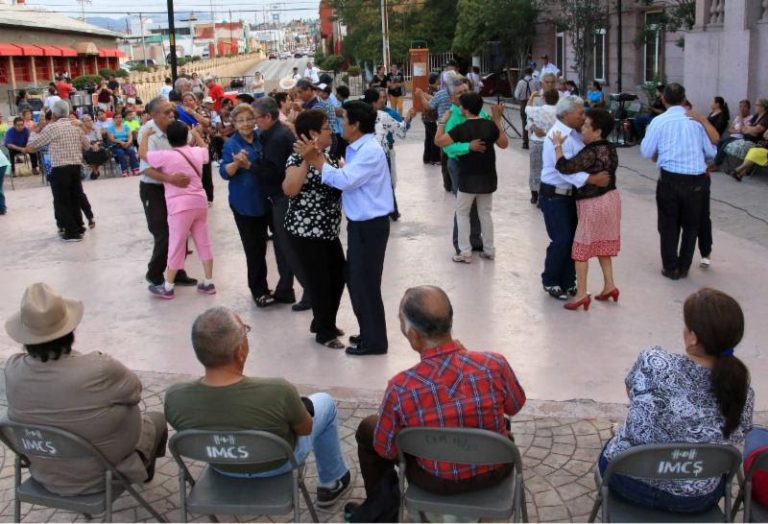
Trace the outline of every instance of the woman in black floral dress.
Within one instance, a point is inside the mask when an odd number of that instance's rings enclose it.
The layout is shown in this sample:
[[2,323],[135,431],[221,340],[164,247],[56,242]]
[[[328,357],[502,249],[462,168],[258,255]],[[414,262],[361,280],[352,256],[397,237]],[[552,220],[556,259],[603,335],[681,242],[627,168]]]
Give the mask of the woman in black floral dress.
[[[312,299],[313,320],[309,330],[316,335],[317,342],[333,349],[344,349],[345,345],[337,338],[344,333],[336,327],[336,318],[345,283],[344,272],[345,257],[339,237],[341,218],[341,191],[322,183],[321,174],[298,154],[294,153],[287,161],[286,177],[283,183],[283,191],[290,198],[285,221],[285,227],[298,258],[303,267]],[[332,145],[332,131],[325,112],[319,110],[310,110],[300,113],[295,122],[297,137],[313,140],[317,148],[324,151]],[[338,160],[329,156],[326,162],[338,168]]]
[[613,279],[612,260],[620,251],[620,235],[621,201],[616,186],[616,170],[618,166],[618,159],[615,146],[606,140],[614,125],[614,120],[611,114],[601,109],[591,109],[586,117],[586,121],[582,129],[582,137],[586,145],[579,153],[570,159],[566,159],[563,155],[561,146],[566,138],[557,131],[552,138],[555,148],[557,159],[556,170],[565,175],[583,172],[591,174],[607,171],[610,176],[610,183],[605,187],[586,185],[576,189],[574,194],[577,206],[578,222],[572,249],[572,257],[575,262],[577,283],[577,295],[568,303],[564,305],[566,309],[574,310],[581,306],[588,310],[591,300],[587,290],[588,260],[593,257],[598,258],[604,276],[604,285],[601,293],[594,298],[600,301],[611,299],[618,302],[619,292]]

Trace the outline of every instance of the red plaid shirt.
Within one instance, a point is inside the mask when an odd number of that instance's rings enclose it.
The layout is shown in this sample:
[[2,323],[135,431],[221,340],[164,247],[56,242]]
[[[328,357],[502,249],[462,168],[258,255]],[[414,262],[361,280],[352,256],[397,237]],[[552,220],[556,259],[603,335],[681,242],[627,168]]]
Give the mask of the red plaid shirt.
[[[514,415],[522,408],[527,398],[507,360],[497,353],[467,351],[457,340],[426,350],[421,354],[421,363],[398,374],[389,381],[380,410],[378,423],[374,435],[374,446],[378,454],[391,460],[397,457],[396,436],[401,429],[408,427],[461,427],[480,428],[507,435],[504,414]],[[453,464],[419,459],[420,466],[437,477],[456,480],[467,479],[490,471],[498,467]]]

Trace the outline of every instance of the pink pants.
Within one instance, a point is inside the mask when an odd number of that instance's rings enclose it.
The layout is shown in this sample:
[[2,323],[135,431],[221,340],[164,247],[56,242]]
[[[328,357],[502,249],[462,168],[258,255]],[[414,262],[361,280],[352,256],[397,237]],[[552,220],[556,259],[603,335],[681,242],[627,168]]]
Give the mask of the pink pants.
[[182,211],[168,216],[169,236],[169,242],[167,266],[171,270],[180,270],[184,268],[187,246],[187,237],[191,232],[199,259],[203,262],[213,259],[207,224],[207,208],[196,208]]

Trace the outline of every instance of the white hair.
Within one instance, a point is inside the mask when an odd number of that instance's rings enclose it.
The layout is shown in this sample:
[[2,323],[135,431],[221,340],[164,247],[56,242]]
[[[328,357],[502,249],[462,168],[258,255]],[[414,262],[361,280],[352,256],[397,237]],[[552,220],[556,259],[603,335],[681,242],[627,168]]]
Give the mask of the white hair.
[[65,118],[69,116],[70,111],[70,107],[68,102],[64,100],[58,100],[52,105],[51,109],[52,115],[58,118]]
[[187,86],[191,84],[190,80],[184,77],[178,77],[174,84],[174,88],[179,91],[181,91],[183,87]]
[[442,79],[446,89],[450,95],[453,95],[457,87],[463,83],[464,79],[460,74],[454,71],[444,71],[443,74]]
[[557,104],[555,109],[557,118],[562,120],[563,117],[574,110],[579,106],[583,107],[584,101],[580,97],[573,95],[569,95],[560,98]]

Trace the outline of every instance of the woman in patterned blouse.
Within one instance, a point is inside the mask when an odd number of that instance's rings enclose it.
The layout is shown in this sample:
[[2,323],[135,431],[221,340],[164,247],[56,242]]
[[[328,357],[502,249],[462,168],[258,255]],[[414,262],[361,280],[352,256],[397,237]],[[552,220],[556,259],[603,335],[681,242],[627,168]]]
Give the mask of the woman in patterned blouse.
[[[632,447],[647,444],[681,443],[740,444],[752,427],[754,396],[746,366],[733,353],[742,338],[744,330],[744,317],[739,304],[731,297],[717,290],[704,288],[686,298],[683,310],[685,327],[683,331],[685,354],[669,353],[659,347],[644,349],[625,379],[629,400],[628,417],[604,447],[598,463],[601,474],[613,458]],[[615,494],[632,502],[663,510],[690,513],[706,511],[715,505],[724,494],[724,484],[718,477],[692,480],[646,482],[632,477],[615,475],[609,487]]]
[[[289,198],[288,210],[285,219],[285,227],[300,263],[303,267],[312,299],[313,320],[310,329],[317,342],[333,349],[344,349],[345,345],[337,338],[344,334],[336,325],[336,318],[345,284],[343,271],[345,263],[344,253],[339,237],[341,218],[341,191],[322,183],[321,173],[295,152],[287,161],[283,191]],[[333,133],[325,112],[312,108],[299,114],[295,122],[296,135],[300,138],[306,138],[314,142],[314,147],[324,151],[331,146]],[[328,156],[326,162],[335,167],[339,166],[338,159]]]

